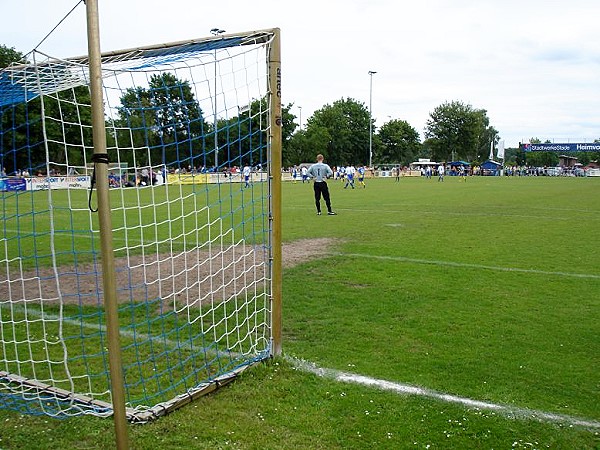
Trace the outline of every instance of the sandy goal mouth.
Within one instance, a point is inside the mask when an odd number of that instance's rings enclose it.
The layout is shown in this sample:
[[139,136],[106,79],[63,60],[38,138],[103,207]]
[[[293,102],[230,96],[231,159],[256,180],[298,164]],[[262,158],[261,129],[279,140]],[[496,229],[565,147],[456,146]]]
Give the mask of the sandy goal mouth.
[[[249,290],[256,291],[264,290],[269,278],[268,257],[266,249],[254,247],[241,242],[236,244],[214,246],[210,249],[200,248],[174,253],[155,253],[147,255],[134,255],[115,258],[117,294],[119,303],[143,301],[147,299],[161,299],[163,303],[168,301],[201,303],[243,295]],[[53,303],[95,305],[102,301],[102,284],[100,262],[57,267],[46,267],[18,273],[3,272],[0,276],[0,301],[19,302],[43,301]],[[282,263],[284,268],[289,268],[317,258],[325,257],[337,242],[334,238],[300,239],[282,245]]]

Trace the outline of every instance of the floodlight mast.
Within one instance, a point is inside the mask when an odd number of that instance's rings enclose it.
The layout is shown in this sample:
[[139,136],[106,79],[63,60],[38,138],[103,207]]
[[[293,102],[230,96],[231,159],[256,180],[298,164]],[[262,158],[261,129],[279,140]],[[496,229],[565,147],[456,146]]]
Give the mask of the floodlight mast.
[[372,168],[372,146],[373,137],[372,114],[372,89],[373,75],[377,73],[376,71],[369,71],[368,73],[370,77],[370,83],[369,106],[369,168]]
[[[217,121],[217,57],[217,51],[215,47],[214,56],[214,140],[215,162],[215,169],[218,174],[218,154],[219,148],[218,144]],[[225,33],[225,30],[218,28],[213,28],[209,32],[215,36]]]

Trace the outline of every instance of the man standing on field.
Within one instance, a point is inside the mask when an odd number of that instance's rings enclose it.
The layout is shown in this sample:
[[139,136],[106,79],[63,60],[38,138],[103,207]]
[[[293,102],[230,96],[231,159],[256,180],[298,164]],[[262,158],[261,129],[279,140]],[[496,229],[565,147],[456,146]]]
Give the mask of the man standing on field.
[[314,186],[315,203],[317,211],[317,215],[321,215],[321,207],[320,200],[322,195],[325,201],[329,215],[336,215],[336,213],[332,210],[328,186],[325,179],[333,175],[333,171],[328,164],[323,163],[324,158],[322,154],[317,154],[317,162],[310,167],[307,171],[307,176],[314,179],[313,188]]
[[249,165],[245,165],[243,169],[243,176],[245,184],[245,188],[251,187],[250,186],[250,181],[251,169]]

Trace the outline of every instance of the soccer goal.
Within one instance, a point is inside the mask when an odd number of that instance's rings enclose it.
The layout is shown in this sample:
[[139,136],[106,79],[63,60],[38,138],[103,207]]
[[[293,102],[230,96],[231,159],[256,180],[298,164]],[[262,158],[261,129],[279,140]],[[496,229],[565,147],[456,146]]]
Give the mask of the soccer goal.
[[[280,352],[278,306],[281,253],[276,211],[280,187],[281,115],[278,29],[218,36],[105,53],[101,58],[112,228],[114,272],[102,273],[100,231],[96,205],[90,90],[90,70],[87,57],[59,59],[34,50],[27,65],[15,65],[0,71],[0,407],[53,416],[91,415],[106,416],[113,414],[102,279],[113,275],[117,289],[118,319],[127,416],[130,421],[147,422],[227,382],[249,366]],[[252,169],[249,186],[243,182],[241,172],[246,165]]]

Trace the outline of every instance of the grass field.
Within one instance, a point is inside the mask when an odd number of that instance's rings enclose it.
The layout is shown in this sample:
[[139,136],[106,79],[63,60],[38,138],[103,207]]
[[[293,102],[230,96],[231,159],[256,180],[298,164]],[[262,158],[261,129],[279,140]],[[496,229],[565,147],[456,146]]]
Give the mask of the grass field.
[[[367,180],[367,189],[344,190],[339,183],[329,182],[336,216],[315,216],[311,185],[285,183],[283,197],[284,241],[329,237],[332,243],[327,255],[284,271],[284,357],[248,370],[237,382],[151,424],[130,427],[131,448],[355,449],[440,448],[533,448],[600,449],[600,237],[600,178],[469,178],[466,183],[447,176],[445,183],[417,178]],[[0,448],[113,448],[112,420],[80,417],[61,421],[1,411]],[[395,384],[423,387],[436,395],[411,395],[334,379],[304,370],[298,359],[322,368]],[[446,401],[442,393],[500,406],[487,408]]]

